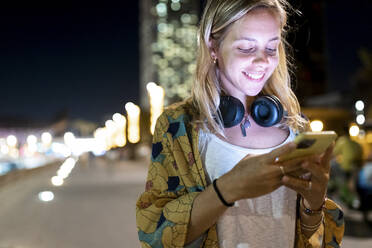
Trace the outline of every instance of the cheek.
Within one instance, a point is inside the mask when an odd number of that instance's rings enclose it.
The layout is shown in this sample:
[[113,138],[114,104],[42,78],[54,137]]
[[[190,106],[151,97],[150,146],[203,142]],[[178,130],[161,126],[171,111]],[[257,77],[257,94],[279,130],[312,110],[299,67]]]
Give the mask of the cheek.
[[230,56],[230,57],[225,58],[224,63],[225,70],[229,73],[233,73],[233,74],[240,70],[242,66],[242,63],[244,60],[234,57]]
[[276,70],[274,69],[278,66],[279,62],[279,57],[272,57],[274,58],[270,58],[270,61],[269,59],[272,69],[272,70]]

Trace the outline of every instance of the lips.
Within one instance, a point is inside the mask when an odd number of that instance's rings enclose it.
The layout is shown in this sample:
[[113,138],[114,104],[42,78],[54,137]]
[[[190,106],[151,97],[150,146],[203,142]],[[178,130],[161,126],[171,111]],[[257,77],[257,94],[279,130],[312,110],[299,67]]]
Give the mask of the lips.
[[265,72],[250,72],[242,71],[243,75],[249,79],[250,80],[259,82],[260,81],[264,78],[265,74]]

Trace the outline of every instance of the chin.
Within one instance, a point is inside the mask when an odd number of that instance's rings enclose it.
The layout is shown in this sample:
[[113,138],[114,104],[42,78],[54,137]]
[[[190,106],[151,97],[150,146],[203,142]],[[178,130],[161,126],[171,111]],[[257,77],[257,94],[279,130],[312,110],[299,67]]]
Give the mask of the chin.
[[244,91],[245,95],[248,96],[253,96],[251,97],[257,96],[260,92],[261,94],[261,92],[263,88],[259,88],[261,89],[253,89]]

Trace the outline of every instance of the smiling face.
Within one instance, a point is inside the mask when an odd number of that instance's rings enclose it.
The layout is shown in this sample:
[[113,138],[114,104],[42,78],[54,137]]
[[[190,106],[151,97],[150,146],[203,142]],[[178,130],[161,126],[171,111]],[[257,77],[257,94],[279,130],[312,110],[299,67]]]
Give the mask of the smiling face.
[[258,8],[249,12],[243,17],[232,25],[228,31],[226,36],[222,42],[218,49],[212,51],[212,56],[216,56],[218,60],[218,65],[220,78],[223,89],[229,94],[245,102],[249,96],[256,96],[263,88],[265,84],[272,74],[277,66],[279,61],[278,50],[278,46],[280,43],[280,22],[278,17],[274,12],[264,8]]

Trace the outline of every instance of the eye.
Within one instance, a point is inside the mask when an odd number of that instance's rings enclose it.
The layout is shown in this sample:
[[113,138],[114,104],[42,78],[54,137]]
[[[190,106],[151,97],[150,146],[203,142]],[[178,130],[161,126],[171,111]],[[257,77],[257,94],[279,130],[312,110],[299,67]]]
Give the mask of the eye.
[[275,47],[274,49],[270,48],[266,48],[267,53],[270,55],[276,55],[277,50]]
[[255,49],[253,48],[246,48],[248,49],[242,48],[238,48],[239,51],[245,53],[250,53],[254,52]]

